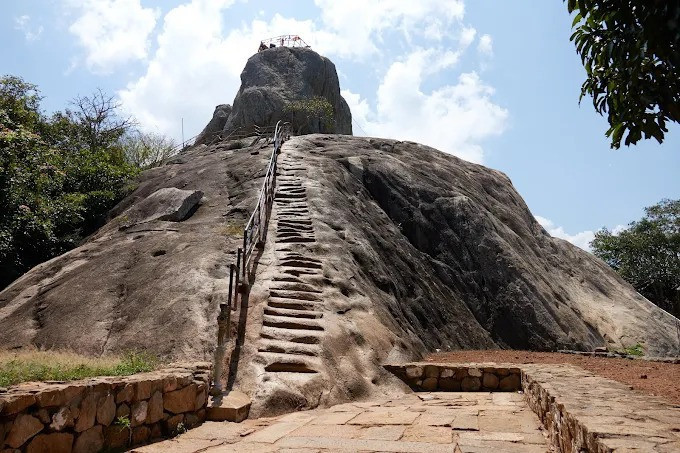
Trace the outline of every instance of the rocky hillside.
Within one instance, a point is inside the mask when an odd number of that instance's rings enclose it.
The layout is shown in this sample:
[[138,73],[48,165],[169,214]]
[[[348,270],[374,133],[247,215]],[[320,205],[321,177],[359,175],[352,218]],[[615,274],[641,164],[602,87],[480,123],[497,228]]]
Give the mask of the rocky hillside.
[[506,175],[415,143],[328,135],[313,135],[291,138],[280,155],[279,186],[268,237],[249,302],[247,334],[237,385],[255,395],[253,413],[269,413],[272,408],[293,408],[329,404],[372,393],[389,381],[379,366],[391,360],[420,356],[424,351],[496,348],[541,350],[572,349],[589,350],[603,346],[616,350],[642,343],[650,355],[665,355],[678,350],[675,319],[642,297],[600,260],[563,240],[553,238],[538,224]]
[[[265,247],[256,266],[254,283],[246,302],[232,317],[232,332],[236,332],[240,318],[245,329],[240,359],[232,374],[233,384],[254,396],[253,415],[330,404],[384,391],[395,384],[381,367],[384,363],[401,358],[412,359],[437,349],[514,348],[537,350],[610,348],[621,349],[641,343],[649,356],[678,352],[677,320],[639,295],[600,260],[564,241],[550,237],[536,221],[506,175],[415,143],[373,138],[318,134],[294,137],[283,145],[277,176],[277,191]],[[245,222],[254,207],[272,145],[216,139],[215,131],[276,120],[286,96],[281,92],[308,86],[334,101],[338,131],[351,132],[332,64],[308,49],[281,49],[264,51],[250,58],[233,108],[221,105],[206,129],[213,139],[140,176],[138,188],[112,212],[110,221],[80,247],[35,268],[0,293],[0,344],[8,348],[61,348],[96,355],[141,348],[171,358],[210,359],[215,346],[216,316],[228,289],[228,267],[234,260]],[[257,96],[272,100],[273,109],[264,114]],[[292,76],[305,82],[288,83]]]

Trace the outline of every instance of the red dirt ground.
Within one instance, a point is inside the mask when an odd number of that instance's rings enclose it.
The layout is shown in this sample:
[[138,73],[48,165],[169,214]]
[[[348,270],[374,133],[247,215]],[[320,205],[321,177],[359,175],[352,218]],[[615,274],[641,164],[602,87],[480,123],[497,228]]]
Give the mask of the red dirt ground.
[[507,363],[568,364],[578,366],[601,376],[622,382],[643,393],[649,394],[663,398],[674,404],[680,405],[680,364],[674,364],[616,358],[609,358],[591,357],[568,354],[507,350],[483,350],[481,351],[460,351],[430,354],[423,360],[435,362],[503,362]]

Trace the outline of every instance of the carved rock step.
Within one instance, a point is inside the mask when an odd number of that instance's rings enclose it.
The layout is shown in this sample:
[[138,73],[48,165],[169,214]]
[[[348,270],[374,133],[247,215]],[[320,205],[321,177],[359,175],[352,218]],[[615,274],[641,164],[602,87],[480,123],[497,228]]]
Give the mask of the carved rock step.
[[301,191],[277,191],[275,194],[275,198],[282,199],[292,199],[301,202],[302,199],[306,199],[306,192],[303,188]]
[[[284,228],[291,228],[300,229],[306,231],[313,231],[313,226],[305,222],[305,223],[296,222],[294,218],[287,219],[280,219],[277,225],[277,229]],[[303,217],[298,220],[305,220]]]
[[292,227],[284,225],[282,227],[280,224],[276,231],[277,234],[286,233],[309,233],[314,234],[314,229],[310,227],[306,226],[300,226]]
[[315,236],[312,234],[305,235],[297,233],[282,233],[278,234],[279,242],[283,243],[300,242],[315,242]]
[[302,268],[311,269],[320,269],[323,267],[320,263],[312,261],[308,261],[300,258],[281,258],[280,261],[280,265],[286,267]]
[[268,305],[271,307],[299,310],[314,310],[319,306],[318,302],[285,299],[275,298],[277,299],[272,298],[268,300]]
[[311,219],[303,217],[292,217],[284,218],[283,219],[281,215],[277,224],[277,228],[286,227],[295,228],[299,228],[304,229],[309,231],[314,229],[312,223],[306,221]]
[[287,206],[288,207],[283,207],[279,210],[278,215],[279,218],[283,218],[291,214],[298,215],[302,213],[308,214],[306,215],[309,216],[310,212],[308,208],[307,207]]
[[314,301],[321,301],[320,297],[313,293],[306,292],[302,291],[280,290],[270,289],[270,296],[285,299],[299,300]]
[[264,308],[264,315],[285,317],[301,319],[320,319],[323,317],[323,313],[319,311],[314,311],[309,309],[301,310],[297,310],[293,309],[276,307],[271,305]]
[[266,352],[287,354],[311,356],[315,357],[319,355],[320,351],[320,347],[316,344],[311,345],[303,343],[297,343],[284,340],[268,339],[262,338],[260,341],[260,345],[257,351]]
[[[299,291],[304,292],[315,293],[319,294],[323,292],[317,288],[303,282],[298,279],[297,281],[290,283],[282,283],[270,289],[284,291]],[[273,280],[277,281],[275,277]]]
[[309,219],[291,219],[283,220],[285,219],[280,219],[279,218],[278,223],[296,224],[303,225],[311,225],[313,220]]
[[285,238],[279,241],[279,242],[288,244],[291,243],[311,243],[316,242],[315,238]]
[[299,268],[293,268],[291,269],[287,269],[283,270],[283,273],[298,277],[302,276],[303,275],[314,276],[318,276],[322,275],[320,270],[309,269]]
[[277,181],[276,183],[277,187],[304,187],[303,184],[303,180],[300,178],[291,177],[287,177],[281,176],[282,177],[277,177]]
[[305,193],[306,191],[305,187],[303,185],[295,184],[290,184],[288,185],[279,185],[277,189],[278,189],[277,192],[300,193]]
[[277,316],[263,315],[263,325],[267,327],[272,327],[281,329],[300,330],[305,330],[322,331],[326,329],[318,322],[319,321],[294,318],[290,318]]
[[277,231],[277,240],[279,240],[291,237],[302,237],[315,238],[315,235],[313,231],[287,230],[289,231]]
[[310,215],[310,211],[301,210],[299,211],[289,211],[281,212],[278,214],[279,218],[294,219],[308,219]]
[[295,283],[299,283],[304,284],[305,282],[299,278],[283,275],[279,276],[276,276],[271,279],[276,282]]
[[265,371],[272,372],[280,372],[303,373],[318,373],[312,366],[313,365],[303,362],[294,362],[287,360],[286,356],[281,358],[283,359],[273,362],[265,367]]
[[288,330],[263,326],[260,334],[261,338],[266,339],[284,341],[295,343],[315,345],[321,343],[321,337],[319,331]]
[[275,201],[278,205],[282,205],[290,207],[297,207],[306,208],[308,207],[307,200],[291,199],[283,198],[279,197],[275,197]]

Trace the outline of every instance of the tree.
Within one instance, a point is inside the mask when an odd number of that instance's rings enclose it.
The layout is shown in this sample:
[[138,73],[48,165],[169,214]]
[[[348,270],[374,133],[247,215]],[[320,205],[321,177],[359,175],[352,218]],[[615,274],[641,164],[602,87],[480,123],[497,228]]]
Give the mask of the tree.
[[165,135],[153,133],[146,133],[139,131],[134,131],[127,134],[121,138],[121,143],[127,162],[140,168],[151,168],[157,166],[166,159],[178,153],[178,146],[176,142]]
[[297,126],[298,134],[302,133],[306,128],[309,132],[322,132],[331,127],[334,118],[333,107],[329,101],[323,97],[316,96],[311,98],[298,100],[290,102],[286,105],[284,110],[291,113],[291,123],[293,127]]
[[130,117],[121,116],[120,111],[121,104],[112,96],[108,96],[99,89],[89,96],[77,96],[71,102],[72,110],[66,110],[66,116],[74,123],[80,125],[79,132],[83,143],[89,147],[91,151],[114,147],[121,138],[135,125],[135,121]]
[[610,127],[605,134],[610,138],[612,148],[619,148],[623,139],[626,146],[637,143],[644,136],[645,140],[653,137],[661,144],[667,131],[667,122],[680,122],[680,0],[567,0],[569,13],[575,13],[573,24],[574,32],[571,37],[586,69],[587,77],[582,86],[581,100],[587,95],[592,96],[594,108],[602,115],[607,114]]
[[663,200],[659,203],[645,209],[645,215],[641,220],[631,223],[627,229],[615,235],[605,228],[596,233],[591,245],[594,254],[607,263],[639,292],[657,305],[680,318],[680,200]]
[[47,119],[40,110],[40,95],[37,87],[13,76],[0,77],[0,289],[32,267],[74,247],[85,237],[101,225],[106,214],[128,191],[130,180],[138,170],[121,158],[120,144],[100,137],[97,142],[84,140],[87,135],[88,121],[81,121],[77,116],[59,112]]

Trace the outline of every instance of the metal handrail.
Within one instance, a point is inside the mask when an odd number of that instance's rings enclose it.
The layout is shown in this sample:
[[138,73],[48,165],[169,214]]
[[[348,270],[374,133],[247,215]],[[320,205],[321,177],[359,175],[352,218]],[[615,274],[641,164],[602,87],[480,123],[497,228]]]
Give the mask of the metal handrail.
[[229,330],[231,311],[236,309],[239,293],[243,298],[243,293],[247,291],[247,286],[242,287],[242,283],[250,283],[250,276],[246,272],[253,256],[253,250],[257,247],[263,247],[266,236],[266,232],[273,203],[276,181],[277,156],[284,141],[289,135],[289,123],[283,123],[279,121],[276,125],[273,136],[274,146],[267,168],[256,206],[243,231],[243,247],[237,249],[237,263],[230,265],[229,288],[227,304],[220,304],[220,312],[218,318],[218,332],[217,347],[215,353],[215,362],[213,384],[211,393],[217,395],[221,394],[222,390],[220,381],[226,343],[229,339]]

